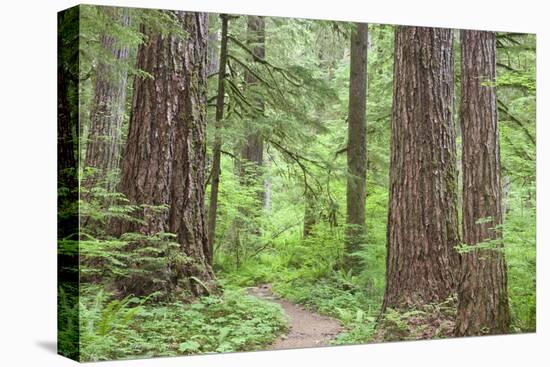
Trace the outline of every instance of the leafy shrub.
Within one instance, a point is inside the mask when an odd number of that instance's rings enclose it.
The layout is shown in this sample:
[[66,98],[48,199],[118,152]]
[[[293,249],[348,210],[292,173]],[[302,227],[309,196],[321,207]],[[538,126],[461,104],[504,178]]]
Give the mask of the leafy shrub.
[[78,295],[76,289],[65,289],[71,285],[65,284],[58,287],[58,351],[63,355],[72,358],[78,358],[78,341],[80,337],[78,325],[79,320]]
[[215,352],[226,352],[261,349],[273,341],[286,328],[286,321],[279,305],[245,295],[242,291],[227,290],[223,297],[212,296],[204,297],[191,304],[177,302],[166,305],[147,305],[144,299],[128,298],[121,300],[109,300],[105,293],[100,293],[94,298],[86,298],[82,305],[81,323],[83,331],[81,350],[83,360],[92,361],[126,358],[180,355]]
[[116,299],[108,301],[109,296],[100,290],[94,298],[89,299],[89,302],[81,302],[80,306],[81,356],[83,360],[98,360],[105,359],[105,356],[109,355],[113,358],[123,358],[126,350],[123,344],[120,344],[120,339],[129,334],[129,328],[136,316],[142,309],[141,305],[142,301],[137,298],[133,298],[127,297],[121,300]]
[[506,248],[506,257],[508,268],[508,289],[513,329],[517,332],[531,332],[536,330],[536,217],[534,207],[522,209],[518,204],[509,214],[503,228],[504,241]]
[[179,282],[185,280],[183,274],[186,267],[195,266],[192,260],[183,253],[179,244],[174,241],[175,235],[168,233],[158,233],[150,236],[134,233],[125,233],[118,239],[111,239],[101,240],[91,238],[80,242],[81,265],[82,283],[102,283],[122,295],[146,296],[154,294],[156,299],[163,300],[176,296],[185,297],[184,291],[185,287],[178,287]]

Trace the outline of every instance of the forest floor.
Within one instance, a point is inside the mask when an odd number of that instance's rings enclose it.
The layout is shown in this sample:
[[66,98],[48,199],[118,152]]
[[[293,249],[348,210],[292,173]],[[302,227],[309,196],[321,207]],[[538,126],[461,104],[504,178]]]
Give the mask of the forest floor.
[[288,321],[289,330],[288,333],[280,337],[270,346],[266,349],[270,350],[313,347],[327,346],[334,338],[344,330],[338,321],[307,310],[301,306],[279,298],[273,294],[270,283],[249,288],[248,293],[256,297],[261,298],[279,304],[283,309]]

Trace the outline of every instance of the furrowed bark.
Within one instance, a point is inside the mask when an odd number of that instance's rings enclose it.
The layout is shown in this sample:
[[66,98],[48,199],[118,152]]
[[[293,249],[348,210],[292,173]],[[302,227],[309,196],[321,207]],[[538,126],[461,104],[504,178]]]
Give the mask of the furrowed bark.
[[[215,280],[208,258],[209,252],[204,206],[206,145],[205,146],[207,17],[206,13],[173,12],[187,34],[185,37],[173,34],[163,36],[144,29],[148,41],[138,49],[137,68],[151,74],[152,78],[136,78],[134,84],[133,105],[125,156],[122,166],[122,178],[119,190],[133,203],[148,205],[139,213],[144,223],[121,223],[118,229],[119,233],[136,232],[149,235],[161,232],[175,233],[182,252],[193,261],[180,267],[175,272],[187,290],[196,296],[209,293],[202,284],[213,285]],[[180,283],[171,284],[172,291],[182,284]],[[167,265],[167,271],[174,273],[173,269]]]
[[496,89],[494,84],[496,76],[496,37],[494,32],[463,30],[461,34],[461,91],[462,95],[461,110],[463,183],[463,241],[466,245],[473,246],[492,240],[490,248],[470,248],[462,256],[462,263],[458,297],[458,312],[455,332],[457,336],[508,333],[510,324],[510,315],[507,290],[507,273],[500,226],[502,222],[502,195]]
[[444,29],[400,26],[396,28],[395,44],[394,87],[391,146],[389,207],[387,230],[387,252],[386,287],[383,308],[405,308],[444,300],[456,291],[459,257],[454,247],[459,244],[457,213],[457,179],[455,135],[452,113],[454,88],[453,75],[452,30]]

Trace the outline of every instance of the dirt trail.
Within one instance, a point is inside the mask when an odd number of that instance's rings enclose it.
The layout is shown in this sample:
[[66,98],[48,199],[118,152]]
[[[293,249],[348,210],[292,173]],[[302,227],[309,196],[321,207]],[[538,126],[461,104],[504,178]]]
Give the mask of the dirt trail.
[[249,288],[249,294],[281,305],[288,319],[289,330],[287,334],[278,338],[268,349],[270,350],[313,347],[327,346],[343,329],[339,322],[335,320],[309,311],[300,306],[279,298],[272,293],[270,285],[259,285],[261,286]]

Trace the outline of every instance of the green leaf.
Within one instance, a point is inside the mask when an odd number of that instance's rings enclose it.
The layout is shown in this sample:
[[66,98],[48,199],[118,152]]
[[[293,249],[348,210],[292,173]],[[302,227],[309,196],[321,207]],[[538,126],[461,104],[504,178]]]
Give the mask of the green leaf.
[[182,352],[194,352],[199,350],[200,346],[201,345],[197,342],[193,341],[186,341],[188,342],[181,343],[178,348],[179,351]]

